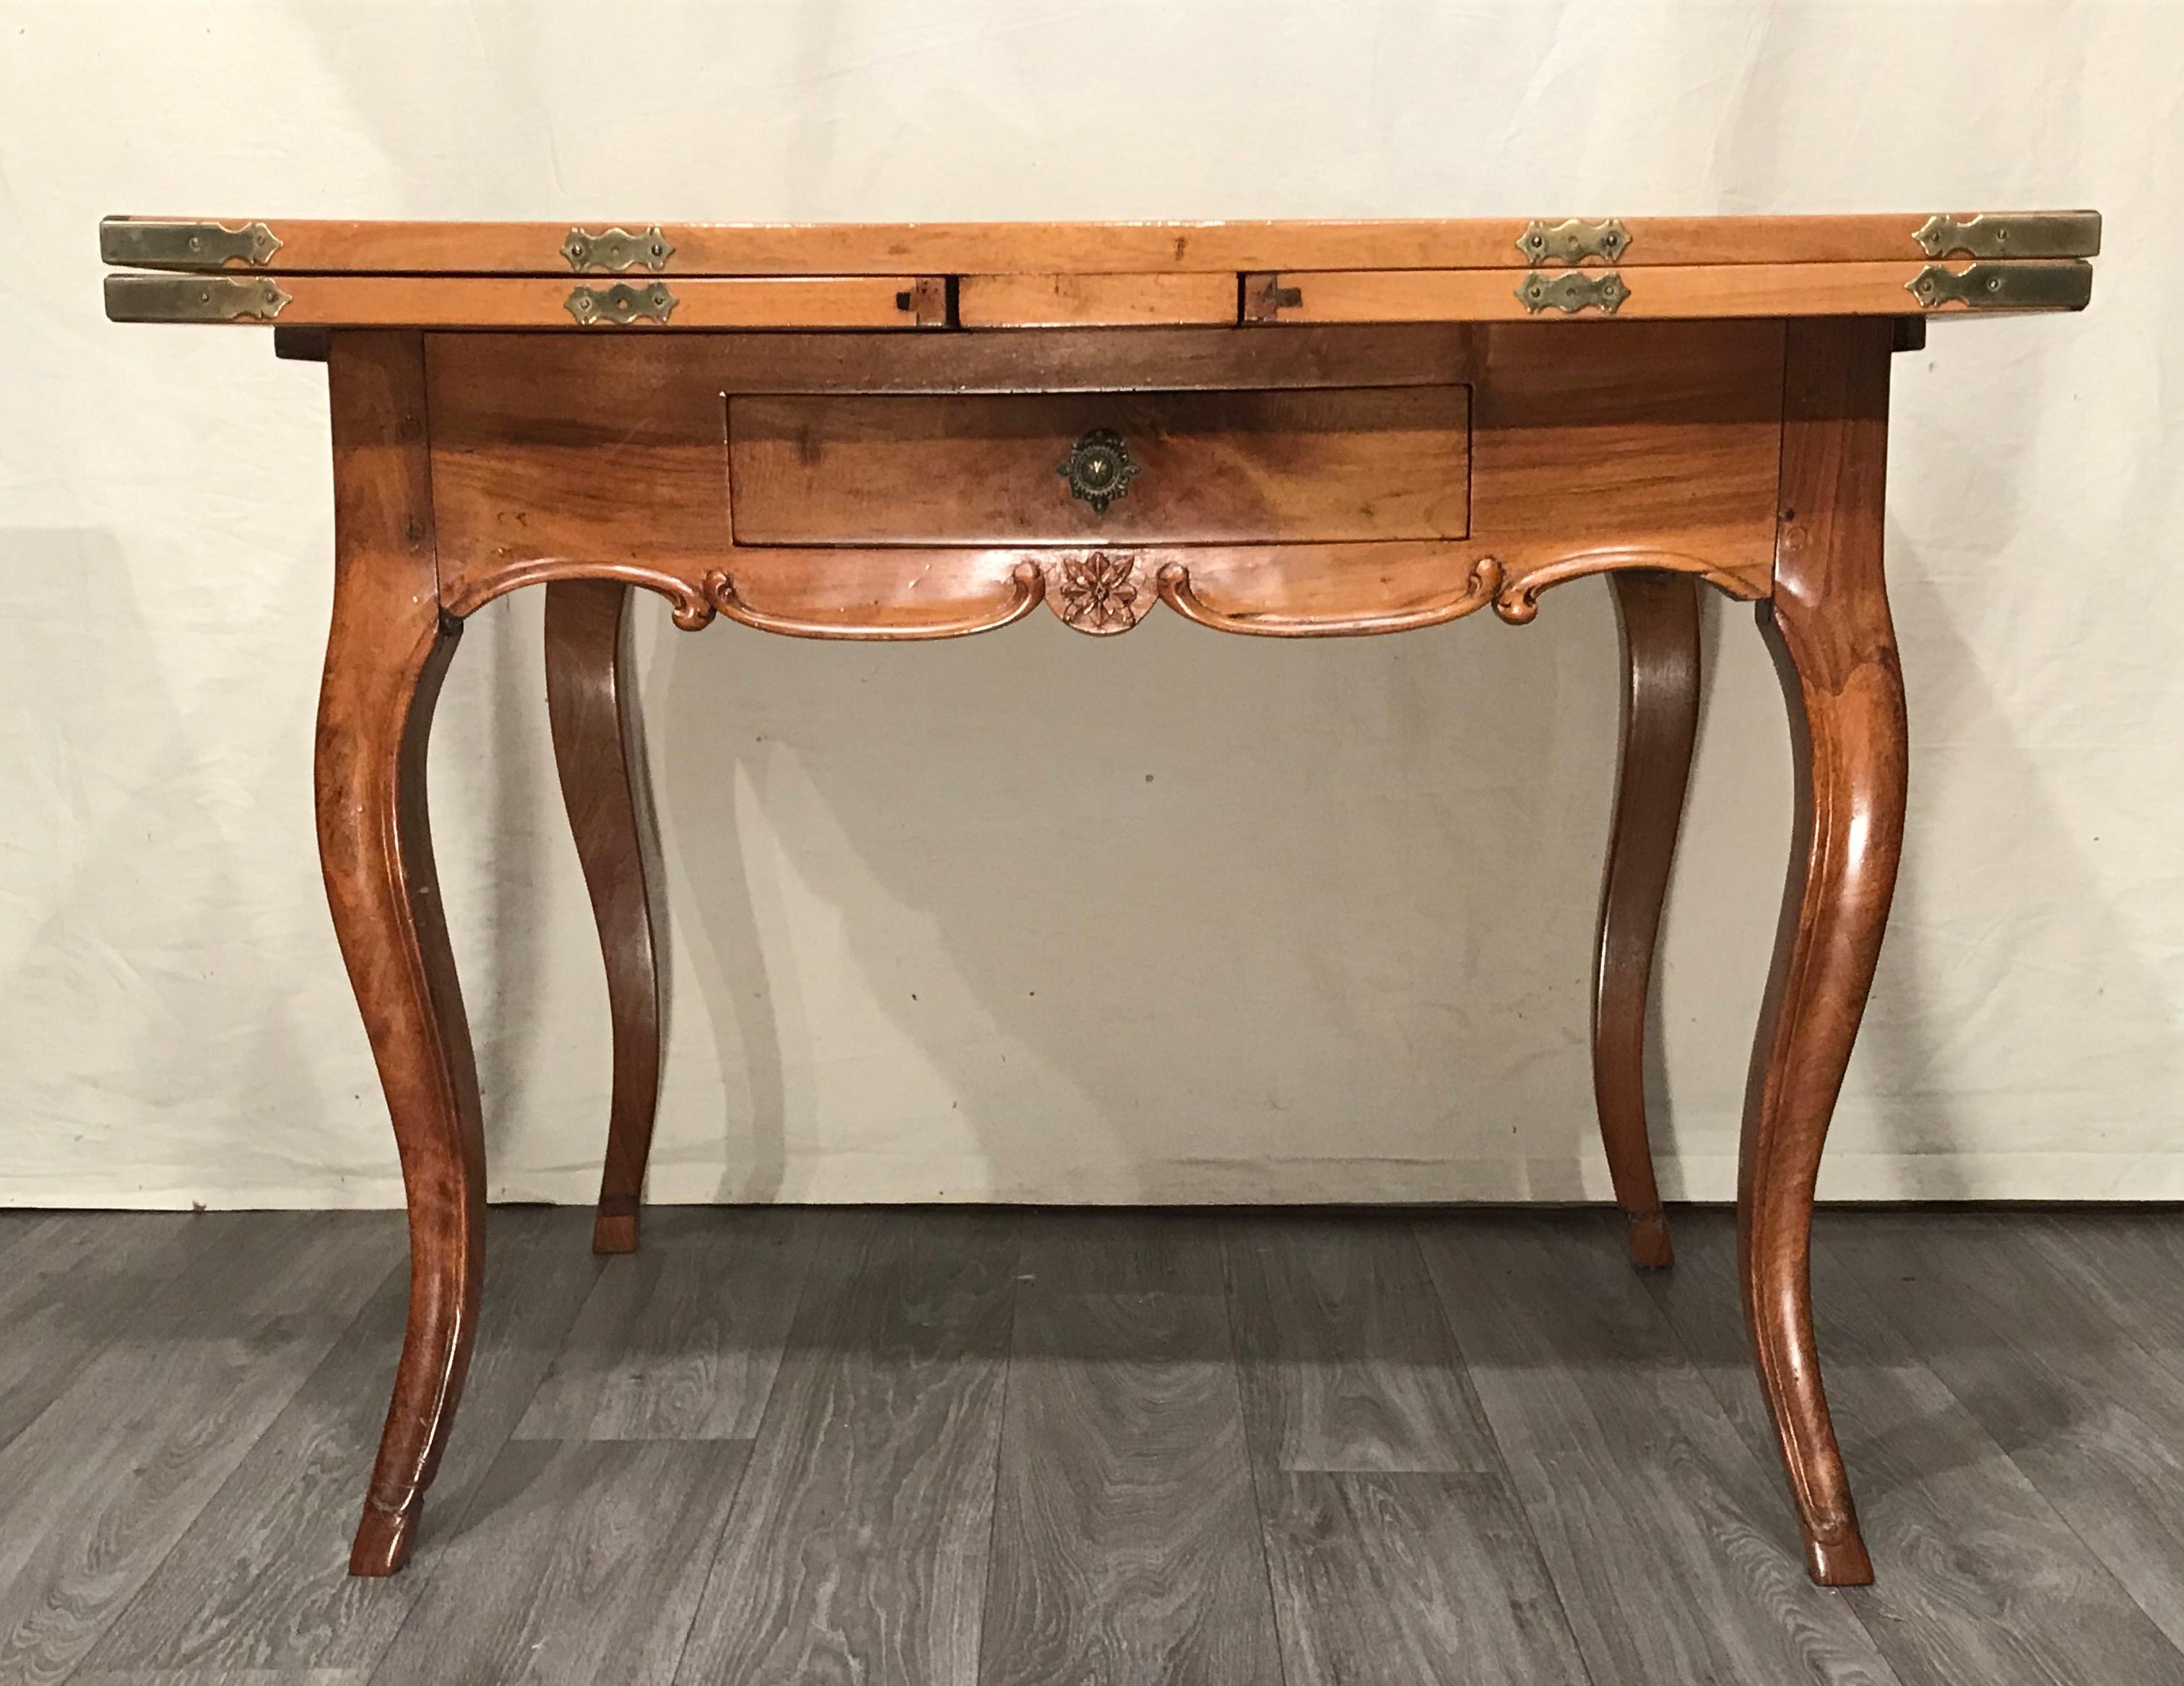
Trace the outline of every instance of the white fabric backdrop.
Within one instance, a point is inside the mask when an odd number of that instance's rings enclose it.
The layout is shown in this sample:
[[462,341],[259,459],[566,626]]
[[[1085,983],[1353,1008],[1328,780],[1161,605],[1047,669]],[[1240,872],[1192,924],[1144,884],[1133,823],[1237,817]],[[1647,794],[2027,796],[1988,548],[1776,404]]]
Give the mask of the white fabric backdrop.
[[[760,5],[0,3],[0,1203],[351,1204],[399,1198],[392,1139],[323,907],[311,837],[309,756],[331,544],[322,371],[274,362],[265,333],[113,327],[101,320],[94,224],[102,212],[649,220],[1746,212],[2098,205],[2109,217],[2094,307],[2085,317],[1936,328],[1925,355],[1898,359],[1889,558],[1915,736],[1909,850],[1886,952],[1823,1178],[1830,1197],[2181,1198],[2180,542],[2183,5],[1708,5],[811,0]],[[1208,637],[1163,615],[1123,641],[1088,641],[1048,622],[948,647],[822,647],[723,628],[686,636],[641,596],[640,667],[671,876],[673,1023],[653,1188],[656,1198],[1178,1200],[1602,1197],[1607,1186],[1589,1113],[1585,976],[1612,760],[1616,647],[1603,586],[1558,591],[1528,630],[1474,622],[1412,638],[1306,646]],[[478,1041],[496,1198],[590,1198],[609,1081],[603,987],[543,724],[539,600],[532,593],[477,616],[448,681],[432,766],[443,877]],[[1702,745],[1666,937],[1658,1143],[1673,1194],[1730,1192],[1742,1071],[1781,879],[1789,773],[1780,697],[1745,609],[1710,599]]]

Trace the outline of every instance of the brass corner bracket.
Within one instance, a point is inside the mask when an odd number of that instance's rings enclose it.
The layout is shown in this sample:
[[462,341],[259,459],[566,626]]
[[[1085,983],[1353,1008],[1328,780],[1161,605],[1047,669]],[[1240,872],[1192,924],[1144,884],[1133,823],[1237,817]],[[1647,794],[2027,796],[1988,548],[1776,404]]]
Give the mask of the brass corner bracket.
[[1982,214],[1960,218],[1947,214],[1934,214],[1912,236],[1928,257],[1938,259],[1959,254],[1980,259],[2089,257],[2098,254],[2102,221],[2098,212],[2081,211],[2018,215]]
[[1957,273],[1939,264],[1927,265],[1905,286],[1925,310],[1931,311],[1954,301],[1973,310],[2079,310],[2089,304],[2092,276],[2092,265],[2082,261],[2061,263],[2020,264],[1975,262]]
[[235,261],[263,267],[283,246],[264,221],[254,221],[236,229],[218,223],[107,219],[100,226],[101,261],[120,266],[214,271]]
[[270,277],[244,278],[209,276],[121,275],[105,277],[104,297],[108,318],[118,321],[190,322],[225,321],[248,317],[271,321],[292,299]]

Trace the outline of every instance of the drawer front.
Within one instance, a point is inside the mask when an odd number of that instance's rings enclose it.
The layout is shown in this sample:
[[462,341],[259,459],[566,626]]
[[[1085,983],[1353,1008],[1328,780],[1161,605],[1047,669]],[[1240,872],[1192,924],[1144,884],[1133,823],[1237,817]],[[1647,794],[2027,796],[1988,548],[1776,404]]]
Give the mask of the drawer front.
[[[1468,532],[1470,388],[1455,385],[1145,393],[732,396],[727,402],[733,530],[737,544],[1010,544],[1309,543],[1462,539]],[[1104,441],[1120,440],[1119,461]]]

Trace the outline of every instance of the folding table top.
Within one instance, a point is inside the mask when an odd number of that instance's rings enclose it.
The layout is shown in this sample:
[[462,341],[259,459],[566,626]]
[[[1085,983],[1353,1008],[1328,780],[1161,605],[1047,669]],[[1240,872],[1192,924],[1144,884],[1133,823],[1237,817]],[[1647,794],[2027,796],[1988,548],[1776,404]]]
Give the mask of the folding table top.
[[123,271],[106,278],[107,313],[115,320],[482,328],[987,328],[1314,321],[1566,320],[1601,316],[1668,318],[2048,311],[2084,308],[2101,231],[2098,212],[2064,211],[1759,216],[1168,222],[694,224],[109,218],[101,225],[102,258]]

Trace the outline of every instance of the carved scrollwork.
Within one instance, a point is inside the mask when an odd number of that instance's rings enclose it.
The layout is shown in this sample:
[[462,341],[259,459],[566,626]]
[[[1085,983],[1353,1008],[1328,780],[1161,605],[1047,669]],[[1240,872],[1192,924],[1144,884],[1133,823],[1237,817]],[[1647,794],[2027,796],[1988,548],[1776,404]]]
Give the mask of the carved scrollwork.
[[1156,580],[1161,598],[1189,621],[1218,630],[1264,636],[1290,637],[1373,635],[1420,628],[1456,620],[1499,600],[1504,574],[1500,561],[1489,555],[1474,562],[1462,592],[1441,602],[1385,615],[1355,617],[1296,617],[1218,611],[1204,603],[1195,594],[1187,566],[1172,561],[1160,569]]
[[716,606],[680,576],[641,564],[579,562],[562,558],[540,558],[517,565],[507,571],[463,582],[452,595],[443,598],[443,609],[459,617],[466,617],[493,600],[521,587],[565,579],[601,579],[638,587],[655,592],[667,600],[675,624],[684,630],[701,630],[715,619]]
[[[1495,600],[1496,613],[1508,625],[1527,625],[1537,617],[1540,594],[1552,587],[1578,578],[1624,570],[1663,568],[1712,578],[1713,572],[1695,559],[1664,551],[1640,549],[1603,549],[1568,555],[1530,570],[1497,592]],[[1729,589],[1724,582],[1718,578],[1713,582]]]
[[1015,623],[1046,601],[1066,626],[1103,637],[1135,628],[1156,600],[1195,624],[1236,634],[1278,637],[1365,636],[1420,628],[1453,621],[1490,606],[1503,622],[1524,626],[1537,617],[1542,592],[1572,579],[1622,570],[1658,568],[1700,575],[1736,597],[1763,597],[1765,589],[1691,556],[1651,550],[1613,548],[1566,555],[1535,565],[1520,559],[1514,569],[1493,555],[1472,559],[1461,589],[1433,601],[1381,613],[1301,615],[1216,606],[1200,595],[1187,564],[1170,560],[1148,578],[1143,553],[1133,550],[1061,551],[1016,561],[1006,578],[1006,595],[996,601],[961,603],[949,618],[933,618],[909,595],[896,603],[844,600],[838,614],[821,600],[825,617],[777,612],[751,604],[727,570],[710,569],[697,581],[647,564],[541,557],[479,575],[456,574],[448,581],[445,611],[460,619],[511,589],[562,579],[602,579],[646,589],[666,599],[677,627],[697,631],[721,615],[755,629],[805,638],[861,640],[924,640],[969,635]]
[[996,610],[972,613],[957,620],[926,623],[879,621],[863,624],[803,620],[755,609],[742,599],[730,575],[721,570],[711,571],[705,578],[705,596],[709,605],[733,621],[759,630],[806,638],[857,640],[916,640],[965,636],[1006,626],[1021,619],[1035,609],[1046,595],[1046,577],[1037,563],[1019,562],[1011,572],[1011,596]]

